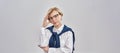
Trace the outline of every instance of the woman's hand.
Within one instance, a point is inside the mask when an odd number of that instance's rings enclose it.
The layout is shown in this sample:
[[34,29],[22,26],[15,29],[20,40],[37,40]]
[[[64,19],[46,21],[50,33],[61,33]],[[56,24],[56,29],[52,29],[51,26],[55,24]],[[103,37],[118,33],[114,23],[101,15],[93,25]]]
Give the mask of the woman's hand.
[[47,46],[42,49],[46,52],[48,52],[49,48],[48,46]]
[[45,27],[50,23],[48,19],[48,15],[47,15],[44,17],[43,24],[42,26]]
[[49,47],[48,46],[44,47],[40,47],[40,46],[39,44],[38,47],[39,47],[42,49],[47,53],[48,53]]

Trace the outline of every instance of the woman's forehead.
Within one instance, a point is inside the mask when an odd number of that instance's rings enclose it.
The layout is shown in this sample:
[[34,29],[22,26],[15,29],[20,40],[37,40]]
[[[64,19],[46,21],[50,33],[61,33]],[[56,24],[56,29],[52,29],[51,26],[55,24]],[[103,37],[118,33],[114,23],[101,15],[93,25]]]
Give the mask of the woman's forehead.
[[50,15],[51,17],[59,13],[57,11],[53,11]]

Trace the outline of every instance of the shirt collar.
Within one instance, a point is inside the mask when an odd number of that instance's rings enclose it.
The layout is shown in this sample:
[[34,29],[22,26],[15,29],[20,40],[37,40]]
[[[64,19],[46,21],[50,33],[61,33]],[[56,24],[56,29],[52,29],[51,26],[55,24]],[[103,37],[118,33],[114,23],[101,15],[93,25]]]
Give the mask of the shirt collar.
[[62,24],[57,30],[54,26],[53,31],[59,33],[63,30],[64,25]]

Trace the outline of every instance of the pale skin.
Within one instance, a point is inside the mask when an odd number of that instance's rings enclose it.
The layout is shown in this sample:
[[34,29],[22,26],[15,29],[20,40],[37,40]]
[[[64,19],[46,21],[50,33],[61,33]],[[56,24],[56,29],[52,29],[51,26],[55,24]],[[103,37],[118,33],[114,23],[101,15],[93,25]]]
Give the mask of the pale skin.
[[[61,23],[62,17],[58,12],[54,10],[49,16],[48,18],[48,15],[47,15],[44,17],[43,24],[42,24],[42,27],[44,27],[45,28],[49,23],[52,23],[54,25],[54,27],[58,29],[63,24]],[[41,47],[39,46],[40,48],[42,48],[45,52],[48,52],[49,46]],[[47,19],[50,18],[50,20]],[[58,14],[58,15],[57,14]],[[57,15],[57,16],[56,15]],[[51,17],[51,18],[50,18]]]

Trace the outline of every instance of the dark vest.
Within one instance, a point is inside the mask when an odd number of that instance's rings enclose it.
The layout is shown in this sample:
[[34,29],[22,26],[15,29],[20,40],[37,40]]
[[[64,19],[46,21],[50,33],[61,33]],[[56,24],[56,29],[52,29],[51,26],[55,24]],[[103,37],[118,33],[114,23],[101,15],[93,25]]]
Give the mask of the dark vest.
[[51,30],[49,31],[53,34],[52,35],[50,38],[49,43],[49,47],[52,48],[60,48],[60,40],[59,36],[68,31],[71,31],[73,35],[73,50],[74,52],[74,47],[75,39],[75,35],[72,29],[68,27],[65,25],[64,26],[64,27],[62,31],[60,32],[62,33],[57,34],[57,32],[53,32],[53,27],[55,26],[51,26],[47,28],[49,30]]

